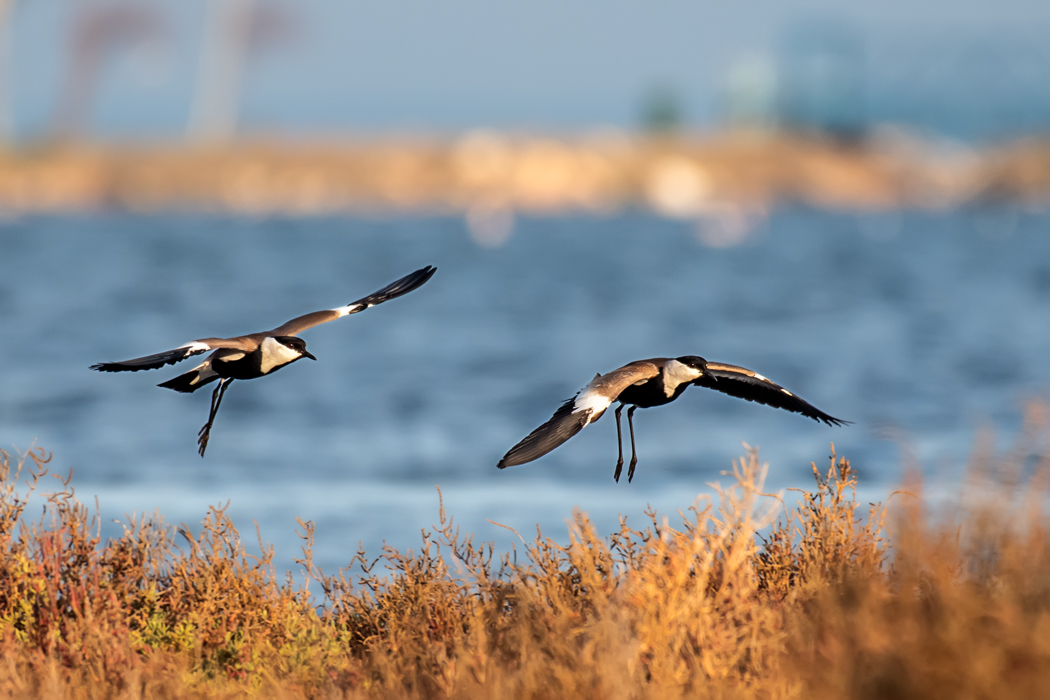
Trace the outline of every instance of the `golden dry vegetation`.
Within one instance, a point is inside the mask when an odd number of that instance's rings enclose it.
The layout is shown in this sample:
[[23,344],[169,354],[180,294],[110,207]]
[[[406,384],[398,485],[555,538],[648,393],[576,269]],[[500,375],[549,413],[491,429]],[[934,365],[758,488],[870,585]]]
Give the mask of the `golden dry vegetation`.
[[258,695],[281,698],[1027,698],[1044,696],[1050,684],[1050,546],[1046,502],[1050,462],[1046,457],[1044,407],[1035,405],[1014,448],[995,455],[989,439],[979,439],[963,497],[931,509],[917,479],[882,506],[856,503],[857,472],[838,455],[813,470],[815,484],[796,499],[762,493],[765,470],[754,450],[734,464],[728,482],[672,521],[650,512],[648,526],[603,536],[578,512],[567,545],[538,534],[515,552],[501,553],[460,533],[444,512],[417,552],[386,551],[376,561],[359,552],[347,570],[326,577],[311,564],[312,524],[302,522],[304,581],[276,576],[270,549],[251,557],[221,507],[212,510],[195,533],[151,519],[132,521],[119,539],[100,540],[97,515],[76,500],[67,478],[45,497],[46,509],[28,505],[47,489],[49,455],[39,449],[0,461],[0,693],[6,697],[137,698],[231,698]]
[[398,137],[314,140],[260,139],[219,146],[65,143],[0,152],[0,214],[115,209],[150,212],[184,209],[251,214],[314,214],[387,211],[454,212],[522,211],[531,213],[608,212],[641,205],[672,216],[696,217],[732,206],[759,213],[784,200],[836,209],[881,210],[900,207],[948,207],[971,201],[1003,200],[1044,207],[1050,199],[1050,141],[1034,139],[978,150],[940,145],[894,131],[877,132],[865,141],[851,144],[787,133],[746,132],[659,138],[607,132],[561,137],[477,131],[455,138]]

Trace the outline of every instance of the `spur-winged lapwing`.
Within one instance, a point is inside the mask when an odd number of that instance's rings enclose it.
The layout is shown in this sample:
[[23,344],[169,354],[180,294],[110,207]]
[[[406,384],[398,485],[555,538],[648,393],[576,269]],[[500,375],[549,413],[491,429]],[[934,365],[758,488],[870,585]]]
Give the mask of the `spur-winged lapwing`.
[[546,454],[565,442],[587,425],[598,420],[613,402],[621,403],[615,411],[619,454],[613,478],[618,482],[623,464],[622,436],[620,418],[624,405],[630,405],[627,414],[631,436],[632,456],[629,466],[628,481],[632,480],[637,462],[633,425],[633,414],[636,409],[663,405],[675,400],[691,385],[703,386],[743,399],[798,413],[829,425],[841,425],[849,423],[826,414],[784,388],[751,370],[728,364],[709,362],[697,356],[685,356],[676,358],[657,358],[635,361],[604,375],[599,374],[573,398],[566,401],[551,418],[512,448],[497,465],[500,469],[530,462]]
[[218,378],[219,384],[213,392],[208,422],[199,431],[199,453],[203,457],[213,422],[227,388],[234,379],[248,380],[268,375],[304,357],[316,360],[306,349],[305,341],[295,336],[311,327],[357,313],[415,290],[427,282],[436,271],[436,267],[428,266],[408,275],[365,297],[345,306],[311,313],[293,319],[273,330],[228,338],[207,338],[196,340],[169,351],[126,361],[92,365],[91,369],[106,372],[136,371],[160,368],[206,352],[214,351],[205,361],[190,371],[158,385],[189,394]]

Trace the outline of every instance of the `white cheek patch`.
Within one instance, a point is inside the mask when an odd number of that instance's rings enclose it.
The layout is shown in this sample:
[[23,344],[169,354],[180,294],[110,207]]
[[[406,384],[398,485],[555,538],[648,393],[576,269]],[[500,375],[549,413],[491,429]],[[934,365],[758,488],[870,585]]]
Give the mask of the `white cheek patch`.
[[274,369],[289,363],[301,357],[300,353],[280,343],[271,337],[266,337],[261,345],[261,354],[260,371],[264,374],[268,373]]
[[684,383],[691,382],[701,376],[702,372],[699,370],[688,366],[676,360],[670,360],[664,365],[663,372],[664,392],[667,397],[671,397],[679,386]]

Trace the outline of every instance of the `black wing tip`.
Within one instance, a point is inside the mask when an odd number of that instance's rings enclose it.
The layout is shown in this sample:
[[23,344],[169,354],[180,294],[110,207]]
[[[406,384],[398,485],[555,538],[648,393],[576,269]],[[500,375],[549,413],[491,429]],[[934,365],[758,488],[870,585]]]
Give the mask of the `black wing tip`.
[[379,290],[350,304],[350,306],[362,305],[366,308],[377,305],[409,293],[417,289],[427,282],[436,272],[437,267],[428,265],[398,279]]
[[[839,427],[852,424],[854,422],[836,418],[825,413],[811,404],[772,381],[759,375],[745,374],[751,370],[739,371],[720,369],[715,371],[709,370],[692,382],[694,385],[712,389],[734,397],[798,414],[829,426]],[[723,372],[724,382],[719,382],[718,372]]]
[[855,424],[851,421],[837,418],[825,413],[818,409],[807,404],[809,410],[797,410],[797,412],[819,423],[834,427],[841,427]]
[[436,266],[428,265],[411,273],[401,280],[406,288],[405,291],[412,291],[428,281],[435,274],[437,270]]
[[113,373],[129,371],[143,371],[152,368],[148,367],[128,367],[121,363],[117,362],[115,363],[112,362],[108,363],[96,363],[88,369],[96,371]]
[[97,363],[89,368],[93,370],[105,372],[132,372],[159,369],[166,365],[173,365],[192,356],[207,352],[207,347],[201,349],[184,346],[173,350],[134,359],[116,362]]
[[842,427],[855,424],[852,421],[836,418],[817,409],[806,403],[806,406],[794,407],[783,406],[778,408],[792,412],[798,413],[803,416],[832,427]]

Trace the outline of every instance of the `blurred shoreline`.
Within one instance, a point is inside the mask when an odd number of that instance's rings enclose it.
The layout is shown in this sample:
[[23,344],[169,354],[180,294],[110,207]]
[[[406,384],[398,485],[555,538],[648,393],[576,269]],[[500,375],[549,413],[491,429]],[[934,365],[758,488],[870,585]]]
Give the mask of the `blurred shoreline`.
[[484,220],[508,211],[536,214],[609,213],[640,206],[671,217],[698,218],[728,210],[761,214],[777,203],[797,202],[825,209],[875,211],[903,208],[949,208],[972,203],[1005,202],[1040,208],[1050,206],[1050,138],[1031,138],[981,149],[919,138],[906,132],[886,128],[852,144],[821,137],[769,132],[728,132],[719,134],[645,137],[610,130],[564,137],[474,130],[459,137],[350,137],[325,139],[259,138],[213,146],[150,142],[99,143],[73,142],[0,151],[0,212],[6,215],[115,210],[154,212],[181,210],[258,215],[308,215],[338,213],[453,212]]

